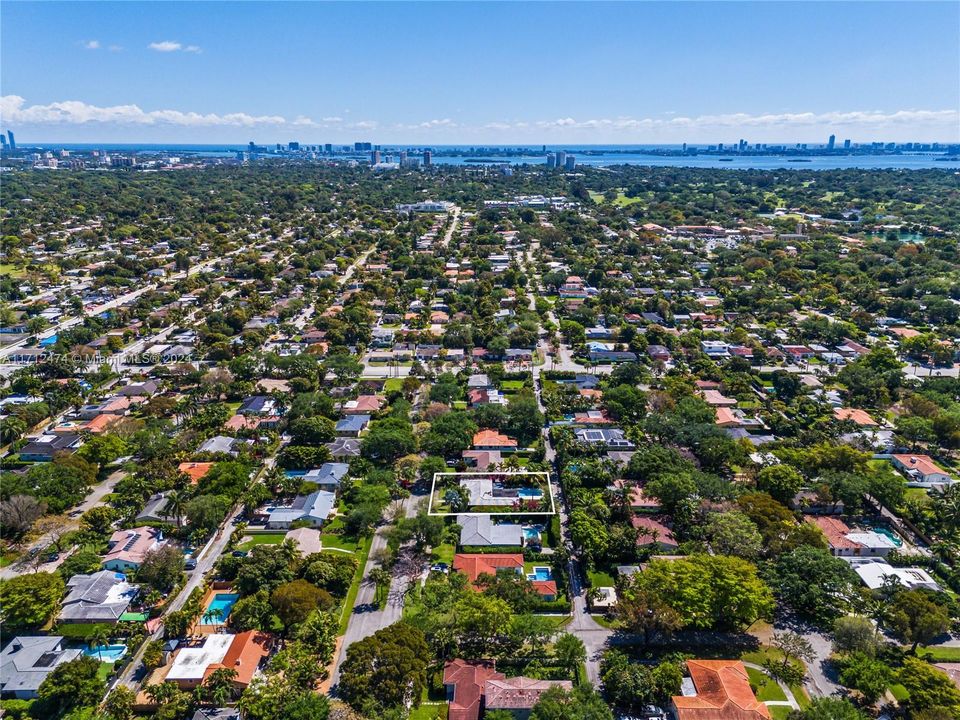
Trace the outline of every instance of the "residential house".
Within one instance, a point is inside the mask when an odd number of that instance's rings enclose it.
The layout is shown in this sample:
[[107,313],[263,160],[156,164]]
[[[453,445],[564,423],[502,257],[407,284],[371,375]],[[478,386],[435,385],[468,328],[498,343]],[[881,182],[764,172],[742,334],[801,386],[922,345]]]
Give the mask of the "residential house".
[[355,414],[353,415],[348,415],[337,422],[335,426],[336,435],[340,437],[350,437],[357,438],[366,429],[372,417],[367,414]]
[[346,477],[349,471],[349,465],[346,463],[331,463],[325,463],[319,468],[309,470],[306,474],[301,477],[302,481],[310,482],[318,486],[318,489],[325,490],[332,492],[336,491],[344,477]]
[[[473,586],[477,588],[477,582],[481,575],[488,575],[495,576],[501,573],[513,573],[520,576],[524,576],[524,557],[520,553],[508,554],[480,553],[476,554],[459,553],[454,556],[453,569],[464,574]],[[529,576],[533,587],[544,600],[555,600],[558,593],[555,580],[537,580]]]
[[51,462],[58,453],[73,454],[83,443],[82,437],[74,432],[58,434],[42,435],[31,440],[20,449],[19,456],[21,460],[27,462]]
[[894,567],[884,562],[865,562],[853,564],[853,568],[866,586],[872,590],[877,590],[883,587],[886,582],[892,579],[908,590],[920,588],[937,592],[943,590],[932,576],[925,569],[914,567]]
[[894,454],[891,458],[894,465],[908,477],[907,485],[913,487],[925,487],[930,488],[935,486],[952,484],[955,480],[942,469],[927,455]]
[[321,534],[319,530],[312,528],[301,527],[287,531],[284,539],[292,541],[295,545],[300,555],[304,557],[322,551],[322,543]]
[[67,595],[62,602],[61,609],[58,620],[65,623],[117,623],[139,593],[139,588],[129,583],[125,574],[109,570],[103,570],[87,575],[74,575],[67,583]]
[[460,546],[485,546],[521,546],[523,542],[523,530],[520,524],[507,522],[495,523],[490,515],[460,515],[457,522],[461,526],[460,541]]
[[505,710],[511,713],[516,720],[526,720],[530,715],[533,708],[545,692],[553,688],[558,687],[568,691],[572,690],[573,685],[571,681],[549,680],[540,680],[518,676],[504,679],[492,678],[487,679],[484,684],[484,702],[486,710]]
[[216,463],[212,462],[183,462],[178,465],[178,472],[185,474],[190,478],[191,484],[197,484],[206,474],[210,472]]
[[669,350],[669,349],[662,345],[648,345],[646,349],[647,356],[656,361],[668,362],[672,359],[672,355]]
[[637,545],[643,547],[656,546],[665,551],[677,550],[679,544],[667,523],[667,519],[662,516],[656,516],[635,514],[630,517],[631,524],[638,532]]
[[832,409],[834,419],[840,422],[850,421],[861,427],[876,427],[877,423],[868,413],[861,409],[849,408],[835,408]]
[[805,516],[804,520],[818,526],[826,537],[831,554],[838,557],[851,557],[874,556],[884,557],[897,548],[896,543],[888,536],[872,530],[853,530],[839,518],[826,516]]
[[577,428],[574,432],[578,441],[586,444],[603,446],[607,448],[622,449],[631,449],[636,448],[634,444],[626,438],[624,431],[618,428]]
[[198,449],[198,453],[225,454],[236,456],[239,452],[239,448],[244,444],[241,440],[227,436],[220,435],[207,439]]
[[40,685],[59,665],[78,659],[83,654],[80,648],[68,649],[62,636],[17,636],[0,651],[0,697],[30,700],[37,698]]
[[361,395],[354,400],[349,400],[342,404],[342,412],[349,415],[360,415],[365,414],[369,416],[380,411],[387,401],[385,397],[376,395]]
[[686,661],[693,687],[693,693],[673,697],[671,703],[673,714],[677,720],[770,720],[771,714],[767,706],[756,698],[750,684],[750,680],[745,667],[740,660],[691,660]]
[[136,528],[116,530],[108,541],[108,551],[101,563],[104,569],[125,572],[138,569],[148,553],[164,546],[168,542],[164,539],[162,531],[151,527],[144,526]]
[[234,635],[220,633],[207,635],[201,646],[182,647],[175,655],[171,666],[165,676],[165,681],[176,683],[181,690],[189,691],[202,684],[207,677],[218,669],[225,668],[233,670],[236,674],[233,680],[234,688],[239,691],[244,689],[249,685],[262,662],[269,655],[272,644],[272,636],[259,631],[252,630]]
[[487,429],[478,431],[474,436],[472,444],[474,449],[479,450],[495,450],[501,452],[507,452],[516,451],[518,444],[516,440],[501,434],[495,430]]
[[156,493],[149,498],[142,511],[136,515],[135,520],[139,522],[167,522],[171,521],[171,517],[167,514],[166,509],[169,502],[168,497],[168,493],[167,492]]
[[489,679],[505,679],[505,675],[496,671],[493,662],[470,662],[457,659],[445,663],[443,679],[449,705],[447,716],[448,720],[479,720],[484,708],[484,684]]
[[320,527],[327,519],[334,508],[336,497],[335,493],[322,490],[318,490],[308,495],[297,496],[289,507],[276,507],[268,513],[266,524],[267,529],[289,529],[294,522],[307,521],[312,527]]

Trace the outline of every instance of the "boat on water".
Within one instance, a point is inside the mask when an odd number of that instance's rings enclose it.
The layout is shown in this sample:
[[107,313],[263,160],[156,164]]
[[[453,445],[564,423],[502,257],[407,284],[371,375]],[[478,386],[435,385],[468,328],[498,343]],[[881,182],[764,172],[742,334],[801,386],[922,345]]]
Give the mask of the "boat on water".
[[718,161],[721,162],[732,162],[733,160],[733,158],[719,158]]
[[796,163],[800,163],[802,162],[807,163],[812,162],[812,160],[808,158],[792,158],[787,160],[787,162]]

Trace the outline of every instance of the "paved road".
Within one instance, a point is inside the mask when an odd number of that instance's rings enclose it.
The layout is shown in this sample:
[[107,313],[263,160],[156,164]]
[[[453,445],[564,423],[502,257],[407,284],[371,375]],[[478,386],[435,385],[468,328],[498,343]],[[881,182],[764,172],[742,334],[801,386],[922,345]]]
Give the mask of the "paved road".
[[445,234],[442,242],[442,246],[444,249],[448,248],[453,234],[458,225],[458,222],[461,210],[460,206],[454,206],[452,220]]
[[[394,574],[386,607],[382,610],[378,609],[375,597],[376,591],[375,584],[366,581],[371,571],[379,565],[375,559],[379,550],[386,548],[388,526],[381,526],[374,535],[368,559],[363,571],[363,579],[354,603],[345,633],[331,673],[331,693],[335,693],[339,677],[339,669],[346,656],[347,648],[352,644],[372,635],[379,630],[399,620],[402,614],[403,600],[412,578],[408,576],[411,566],[408,560],[398,561],[394,567]],[[415,516],[421,495],[412,495],[403,501],[403,507],[405,518]]]

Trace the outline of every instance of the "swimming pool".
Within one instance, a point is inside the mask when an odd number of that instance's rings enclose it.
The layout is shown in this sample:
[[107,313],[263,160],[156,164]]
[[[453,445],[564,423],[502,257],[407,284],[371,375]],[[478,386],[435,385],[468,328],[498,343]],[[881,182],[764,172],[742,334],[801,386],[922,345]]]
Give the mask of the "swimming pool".
[[888,538],[892,541],[897,548],[902,547],[903,543],[901,539],[888,529],[881,526],[871,528],[873,531]]
[[550,567],[536,566],[532,568],[532,572],[527,575],[528,580],[535,581],[548,581],[552,579],[552,572]]
[[127,651],[127,647],[122,644],[114,644],[110,645],[102,645],[92,648],[88,647],[83,650],[84,655],[103,662],[115,662],[125,655]]
[[538,499],[542,497],[543,493],[539,489],[531,488],[518,488],[517,493],[518,497],[528,499]]
[[[211,600],[203,614],[200,621],[200,625],[216,625],[224,623],[227,619],[233,606],[235,605],[240,596],[236,593],[217,593]],[[215,614],[217,610],[220,614]]]
[[540,538],[541,533],[541,529],[537,526],[523,526],[523,533],[524,537],[528,540],[535,540]]

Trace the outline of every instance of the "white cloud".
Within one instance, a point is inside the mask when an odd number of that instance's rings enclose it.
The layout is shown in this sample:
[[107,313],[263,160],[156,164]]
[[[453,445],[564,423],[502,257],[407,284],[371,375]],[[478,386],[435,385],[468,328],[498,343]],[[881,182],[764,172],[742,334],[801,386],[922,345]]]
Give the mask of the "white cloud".
[[184,45],[177,41],[164,40],[166,41],[151,42],[148,46],[149,49],[159,52],[166,53],[181,52],[197,54],[201,53],[202,49],[196,45]]
[[24,98],[14,95],[0,97],[0,119],[5,123],[13,125],[61,125],[108,124],[150,126],[169,125],[188,127],[251,127],[261,125],[284,125],[289,123],[283,116],[269,115],[256,116],[244,113],[233,113],[225,114],[186,112],[175,110],[160,110],[146,111],[134,104],[101,107],[74,100],[52,103],[45,105],[27,105]]
[[263,126],[369,132],[380,129],[386,142],[437,138],[457,142],[512,142],[524,139],[531,142],[612,142],[635,143],[666,141],[716,142],[736,135],[756,141],[796,141],[819,137],[832,130],[849,138],[932,139],[956,141],[960,118],[960,111],[911,109],[888,111],[879,110],[753,114],[739,113],[684,116],[576,118],[562,115],[551,119],[511,119],[466,125],[443,117],[405,124],[383,124],[371,119],[354,121],[332,115],[314,119],[308,116],[254,115],[241,112],[221,114],[165,109],[146,110],[134,104],[99,106],[76,100],[29,105],[22,96],[0,96],[0,121],[13,126],[88,126],[239,128]]
[[160,41],[158,42],[153,42],[148,45],[149,49],[159,52],[175,52],[182,49],[181,43],[174,41]]
[[95,40],[90,40],[83,42],[83,48],[90,50],[96,50],[101,48],[101,45],[99,41],[94,39]]

